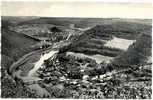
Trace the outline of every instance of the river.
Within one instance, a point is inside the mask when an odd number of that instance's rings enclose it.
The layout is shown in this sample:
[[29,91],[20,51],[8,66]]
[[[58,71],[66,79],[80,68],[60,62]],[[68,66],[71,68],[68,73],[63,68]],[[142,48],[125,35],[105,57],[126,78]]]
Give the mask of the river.
[[38,69],[44,64],[44,61],[50,58],[54,58],[52,57],[57,53],[59,52],[57,51],[51,50],[50,52],[43,55],[41,55],[40,59],[36,62],[33,69],[31,70],[30,71],[28,75],[29,76],[33,76]]
[[[54,43],[52,48],[49,52],[42,54],[44,52],[39,52],[38,54],[36,53],[32,53],[26,54],[29,56],[24,56],[22,57],[16,62],[12,65],[11,70],[16,69],[19,65],[19,69],[20,67],[21,69],[15,70],[15,72],[13,72],[13,76],[14,76],[23,80],[23,82],[28,83],[36,82],[36,83],[26,86],[28,87],[32,90],[35,90],[37,95],[38,94],[41,97],[45,96],[43,95],[50,96],[50,94],[46,89],[41,87],[37,82],[37,81],[43,80],[41,79],[35,75],[37,70],[41,67],[43,66],[45,60],[49,59],[50,57],[52,60],[59,51],[59,48],[62,48],[60,47],[70,44],[62,41],[56,43]],[[31,66],[25,64],[29,64],[29,60],[33,67],[31,67],[33,68],[29,70],[31,71],[26,71],[22,70],[22,68],[23,66],[25,70],[29,68],[26,68]],[[36,61],[34,60],[33,62],[33,58],[29,58],[32,57],[36,57],[34,56],[39,56],[40,58],[39,57]],[[73,34],[69,34],[66,40],[67,41],[71,38],[69,37]],[[24,75],[21,74],[24,73],[28,73]],[[34,52],[36,52],[35,50]],[[26,60],[27,58],[28,60]]]

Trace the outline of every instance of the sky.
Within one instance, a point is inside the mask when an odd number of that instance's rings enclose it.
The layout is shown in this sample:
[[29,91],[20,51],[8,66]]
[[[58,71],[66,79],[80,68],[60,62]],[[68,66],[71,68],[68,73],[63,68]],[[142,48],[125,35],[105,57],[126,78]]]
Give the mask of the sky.
[[147,19],[151,19],[152,17],[152,7],[151,3],[148,2],[144,3],[118,3],[96,2],[54,2],[45,1],[41,2],[35,1],[19,1],[13,2],[9,1],[3,1],[1,5],[1,12],[2,16],[38,16],[57,17],[87,17],[110,18],[130,18]]

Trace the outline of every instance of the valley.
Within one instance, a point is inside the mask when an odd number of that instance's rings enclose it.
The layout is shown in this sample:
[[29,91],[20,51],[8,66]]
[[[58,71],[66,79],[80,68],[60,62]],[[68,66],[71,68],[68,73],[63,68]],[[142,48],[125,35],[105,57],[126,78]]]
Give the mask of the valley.
[[[3,17],[2,28],[2,76],[2,97],[5,98],[9,97],[42,98],[64,98],[95,99],[109,99],[113,98],[120,99],[138,99],[142,98],[149,99],[151,98],[151,83],[152,73],[151,69],[152,63],[148,58],[151,58],[151,26],[148,22],[148,20],[136,20],[119,19],[73,18],[46,18],[48,17],[27,18],[23,21],[11,18],[7,18]],[[16,91],[20,88],[20,92]]]

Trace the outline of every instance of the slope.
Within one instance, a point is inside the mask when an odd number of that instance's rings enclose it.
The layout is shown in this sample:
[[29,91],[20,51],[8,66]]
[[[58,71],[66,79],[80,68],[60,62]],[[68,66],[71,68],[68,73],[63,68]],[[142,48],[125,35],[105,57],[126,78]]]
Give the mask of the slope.
[[[39,42],[39,41],[32,38],[23,34],[17,33],[13,31],[11,31],[8,29],[2,28],[2,62],[6,62],[7,63],[2,63],[2,67],[6,68],[4,67],[6,67],[7,70],[11,64],[9,61],[16,61],[20,57],[24,55],[29,52],[34,50],[34,47],[31,45],[33,45]],[[8,60],[6,59],[7,57],[8,59]]]

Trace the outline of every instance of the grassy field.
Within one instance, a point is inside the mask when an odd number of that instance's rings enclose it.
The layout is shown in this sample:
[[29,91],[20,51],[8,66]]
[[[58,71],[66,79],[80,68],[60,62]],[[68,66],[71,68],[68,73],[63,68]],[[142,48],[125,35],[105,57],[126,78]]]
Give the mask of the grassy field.
[[130,46],[127,51],[123,53],[114,59],[113,63],[124,65],[135,65],[141,63],[145,63],[147,58],[150,56],[151,56],[151,52],[152,48],[151,43],[151,36],[145,34],[141,34],[137,39],[135,43]]

